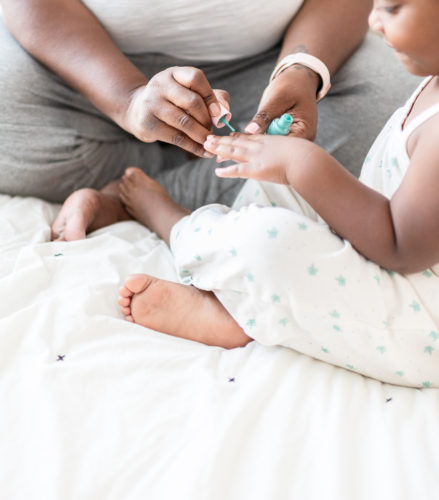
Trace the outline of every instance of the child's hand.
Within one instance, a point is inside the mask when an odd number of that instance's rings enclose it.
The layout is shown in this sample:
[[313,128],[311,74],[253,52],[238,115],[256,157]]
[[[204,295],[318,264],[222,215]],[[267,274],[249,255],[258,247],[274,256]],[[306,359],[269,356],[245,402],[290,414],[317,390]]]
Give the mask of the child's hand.
[[207,137],[204,147],[208,152],[215,154],[222,160],[232,160],[239,163],[226,167],[218,168],[214,171],[218,177],[229,178],[249,178],[268,181],[283,184],[288,184],[287,175],[287,168],[289,161],[289,152],[295,140],[289,137],[261,135],[234,134],[230,136],[220,137],[211,135]]

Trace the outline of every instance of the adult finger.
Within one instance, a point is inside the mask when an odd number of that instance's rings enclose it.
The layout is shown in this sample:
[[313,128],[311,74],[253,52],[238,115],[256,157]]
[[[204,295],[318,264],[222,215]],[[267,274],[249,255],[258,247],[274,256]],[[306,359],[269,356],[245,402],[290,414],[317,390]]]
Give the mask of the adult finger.
[[190,115],[185,112],[181,107],[174,105],[174,103],[164,101],[156,111],[156,118],[157,118],[171,127],[180,131],[201,146],[210,132],[210,130],[206,128]]
[[212,153],[207,152],[203,146],[203,145],[195,141],[181,130],[174,127],[161,120],[157,120],[154,132],[157,137],[160,137],[160,140],[167,143],[172,144],[193,154],[200,157],[213,157]]
[[196,92],[203,99],[210,122],[212,117],[217,117],[220,113],[220,107],[217,98],[204,73],[200,69],[192,67],[175,67],[172,71],[172,75],[176,82],[183,86]]

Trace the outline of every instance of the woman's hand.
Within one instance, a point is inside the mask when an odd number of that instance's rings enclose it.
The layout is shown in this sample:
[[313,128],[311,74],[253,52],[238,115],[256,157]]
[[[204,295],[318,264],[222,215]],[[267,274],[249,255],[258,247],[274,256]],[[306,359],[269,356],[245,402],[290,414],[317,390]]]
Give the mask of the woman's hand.
[[271,121],[285,113],[292,114],[294,121],[290,130],[290,135],[311,140],[315,139],[317,127],[317,105],[316,94],[320,79],[318,75],[308,68],[301,65],[293,65],[282,72],[267,86],[264,92],[257,112],[244,131],[250,134],[260,134],[265,132]]
[[198,156],[213,156],[203,148],[203,144],[212,128],[212,119],[220,115],[219,101],[225,108],[229,109],[229,96],[227,92],[222,90],[213,90],[203,72],[197,68],[189,67],[171,67],[157,74],[145,85],[138,88],[133,92],[124,122],[124,128],[143,142],[153,142],[158,140],[179,146],[183,149]]
[[227,178],[249,178],[284,184],[289,184],[287,177],[287,170],[295,143],[295,139],[280,136],[237,134],[222,137],[209,135],[204,145],[205,149],[211,153],[217,155],[223,160],[232,160],[239,163],[226,167],[218,168],[214,171],[218,177]]

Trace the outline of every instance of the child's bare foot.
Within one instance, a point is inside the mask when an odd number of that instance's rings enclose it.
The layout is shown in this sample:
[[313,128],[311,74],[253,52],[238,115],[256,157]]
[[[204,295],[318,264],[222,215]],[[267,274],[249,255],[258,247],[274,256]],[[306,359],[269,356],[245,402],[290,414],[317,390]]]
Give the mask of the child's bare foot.
[[51,239],[59,241],[71,241],[85,238],[87,233],[122,220],[130,220],[130,217],[124,209],[117,196],[110,194],[103,189],[101,192],[94,189],[85,188],[76,191],[67,198],[51,227]]
[[194,287],[163,280],[144,274],[136,274],[128,277],[120,291],[120,297],[119,302],[121,309],[127,320],[160,332],[200,342],[206,344],[229,348],[244,346],[252,340],[244,332],[218,300],[213,293],[200,290]]
[[119,195],[127,211],[131,216],[156,233],[169,244],[169,236],[173,225],[190,212],[177,204],[171,199],[165,189],[157,182],[151,178],[141,170],[135,167],[128,167],[122,179],[119,188]]

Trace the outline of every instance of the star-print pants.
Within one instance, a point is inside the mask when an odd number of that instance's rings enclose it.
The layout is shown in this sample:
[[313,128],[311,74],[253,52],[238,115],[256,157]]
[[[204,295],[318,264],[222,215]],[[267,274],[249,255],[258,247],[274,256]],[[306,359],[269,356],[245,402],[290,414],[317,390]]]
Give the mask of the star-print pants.
[[337,236],[306,202],[289,187],[250,180],[246,183],[232,208],[217,204],[202,207],[176,224],[171,232],[171,247],[181,282],[212,291],[249,336],[262,344],[288,347],[318,359],[388,383],[418,387],[439,387],[439,278],[431,271],[404,276],[383,269],[363,257],[346,241]]

